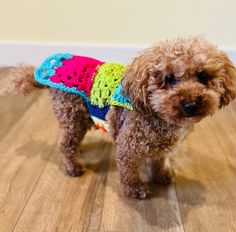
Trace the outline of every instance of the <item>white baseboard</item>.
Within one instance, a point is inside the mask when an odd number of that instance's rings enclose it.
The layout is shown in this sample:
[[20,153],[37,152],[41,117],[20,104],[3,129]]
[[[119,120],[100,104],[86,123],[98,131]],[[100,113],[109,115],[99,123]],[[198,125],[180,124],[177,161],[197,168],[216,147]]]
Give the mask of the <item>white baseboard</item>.
[[[138,46],[126,45],[100,45],[78,44],[59,44],[29,43],[22,43],[0,42],[0,66],[8,66],[15,65],[20,63],[24,63],[28,64],[37,65],[41,64],[46,57],[56,53],[65,52],[86,56],[90,56],[98,59],[104,61],[115,61],[120,62],[125,64],[129,63],[132,59],[138,52],[143,50],[146,46],[142,45]],[[226,48],[222,47],[222,49],[226,51],[236,65],[236,48]]]
[[0,66],[8,66],[17,64],[21,63],[25,63],[35,65],[41,64],[44,59],[49,56],[58,53],[68,53],[75,54],[97,58],[98,60],[105,61],[113,61],[120,62],[126,64],[140,51],[146,46],[140,46],[106,45],[69,44],[57,44],[27,43],[9,43],[5,42],[0,44]]

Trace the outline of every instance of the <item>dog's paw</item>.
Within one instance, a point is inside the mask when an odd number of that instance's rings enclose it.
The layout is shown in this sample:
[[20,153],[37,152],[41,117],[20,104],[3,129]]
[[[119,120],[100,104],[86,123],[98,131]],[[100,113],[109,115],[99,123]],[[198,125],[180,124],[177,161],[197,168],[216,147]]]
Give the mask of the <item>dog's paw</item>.
[[78,163],[76,164],[75,164],[65,167],[66,174],[73,177],[81,176],[86,170],[85,166],[82,164]]
[[164,169],[154,173],[152,177],[152,181],[157,184],[167,185],[173,183],[174,183],[175,178],[174,178],[175,176],[173,172],[169,169]]
[[139,183],[127,184],[123,184],[124,194],[125,192],[126,196],[131,197],[129,198],[143,199],[147,198],[150,194],[150,190],[148,186],[145,184],[141,182],[137,182]]

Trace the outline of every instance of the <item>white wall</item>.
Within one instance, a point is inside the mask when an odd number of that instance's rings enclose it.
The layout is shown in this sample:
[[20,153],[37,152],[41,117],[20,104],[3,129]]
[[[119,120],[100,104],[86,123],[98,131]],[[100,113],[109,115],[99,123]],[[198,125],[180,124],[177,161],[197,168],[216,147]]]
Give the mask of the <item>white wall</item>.
[[129,0],[56,0],[0,0],[0,41],[33,42],[59,42],[66,43],[68,42],[102,44],[130,44],[137,45],[150,44],[161,39],[171,38],[179,36],[204,34],[211,41],[223,46],[232,47],[236,47],[236,0]]

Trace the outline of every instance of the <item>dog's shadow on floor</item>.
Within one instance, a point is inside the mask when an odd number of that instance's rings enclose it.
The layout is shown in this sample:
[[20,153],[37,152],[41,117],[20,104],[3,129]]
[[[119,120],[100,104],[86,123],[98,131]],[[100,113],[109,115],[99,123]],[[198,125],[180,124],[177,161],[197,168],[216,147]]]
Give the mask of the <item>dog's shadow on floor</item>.
[[113,149],[113,145],[111,142],[104,140],[98,140],[100,141],[95,141],[83,144],[82,145],[80,150],[81,152],[80,156],[84,162],[86,166],[87,169],[94,172],[98,174],[103,173],[108,173],[109,171],[109,161],[112,154],[111,153],[112,147]]
[[[205,191],[204,186],[198,181],[181,175],[177,176],[178,189],[175,185],[165,186],[151,184],[152,196],[149,200],[141,200],[129,199],[125,197],[122,191],[115,162],[115,157],[113,156],[114,150],[112,143],[104,140],[95,140],[86,142],[81,147],[81,157],[85,162],[87,169],[102,176],[107,176],[109,172],[108,181],[101,181],[105,186],[118,195],[120,201],[129,208],[134,211],[150,226],[156,226],[162,229],[166,230],[180,226],[182,218],[185,222],[191,210],[197,207],[201,207],[205,201],[205,196],[204,198]],[[56,144],[50,145],[43,141],[39,140],[33,140],[16,149],[16,151],[19,155],[29,158],[40,155],[41,160],[52,162],[62,168],[59,150],[54,148],[58,146]],[[181,204],[181,217],[178,209],[179,204]],[[51,155],[55,150],[57,154],[56,154],[50,159]],[[177,196],[180,192],[181,197]],[[60,167],[60,171],[64,171]]]
[[[78,160],[83,160],[87,168],[88,169],[96,173],[108,172],[110,153],[112,147],[112,143],[108,141],[104,140],[96,140],[87,142],[81,144],[80,153],[78,156]],[[59,167],[62,172],[63,170],[63,165],[61,159],[61,153],[58,148],[59,144],[58,142],[52,145],[48,144],[46,141],[40,140],[32,140],[27,143],[17,147],[15,152],[20,156],[24,156],[28,159],[38,156],[44,161],[53,163]]]
[[39,155],[42,160],[47,161],[49,158],[54,149],[55,145],[51,145],[46,142],[42,140],[30,140],[29,142],[18,147],[17,147],[15,152],[20,156],[24,156],[28,159],[30,159]]
[[[179,181],[181,179],[182,184],[178,187],[182,194],[181,198],[178,197],[178,190],[176,193],[176,188],[175,184],[167,186],[157,185],[150,183],[152,194],[151,198],[144,200],[129,199],[124,196],[121,189],[117,190],[117,187],[114,191],[118,192],[119,197],[120,201],[124,204],[129,207],[130,212],[135,211],[142,219],[147,225],[147,227],[157,227],[163,230],[168,230],[172,228],[177,228],[182,226],[182,219],[185,223],[189,214],[194,208],[200,207],[204,204],[206,200],[204,196],[205,192],[204,187],[199,181],[182,176],[178,176]],[[191,194],[188,191],[190,187],[192,189]],[[181,205],[181,213],[179,210],[179,205]]]

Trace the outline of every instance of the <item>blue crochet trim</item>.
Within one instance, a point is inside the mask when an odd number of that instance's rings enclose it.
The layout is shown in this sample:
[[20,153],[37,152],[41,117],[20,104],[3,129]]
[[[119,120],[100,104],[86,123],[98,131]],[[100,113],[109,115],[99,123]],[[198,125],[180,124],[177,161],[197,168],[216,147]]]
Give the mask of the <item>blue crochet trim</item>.
[[131,101],[128,97],[124,97],[122,92],[123,92],[121,83],[120,83],[117,88],[112,97],[114,99],[120,102],[120,103],[127,104],[131,102]]
[[44,85],[59,89],[63,91],[71,93],[78,94],[83,97],[84,97],[86,101],[90,101],[89,100],[86,96],[86,94],[82,91],[78,90],[74,87],[67,87],[62,83],[53,83],[49,78],[54,75],[55,75],[55,67],[59,67],[63,65],[62,61],[65,59],[70,59],[74,56],[68,53],[60,53],[48,57],[42,64],[42,65],[37,68],[34,73],[34,78],[35,76],[36,81],[43,85]]
[[103,106],[105,107],[100,107],[92,104],[92,103],[88,101],[87,104],[89,111],[90,115],[93,116],[94,116],[100,119],[105,121],[106,120],[105,117],[110,108],[110,106],[108,105]]

